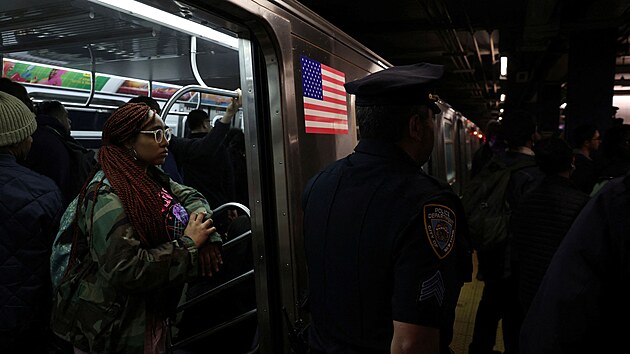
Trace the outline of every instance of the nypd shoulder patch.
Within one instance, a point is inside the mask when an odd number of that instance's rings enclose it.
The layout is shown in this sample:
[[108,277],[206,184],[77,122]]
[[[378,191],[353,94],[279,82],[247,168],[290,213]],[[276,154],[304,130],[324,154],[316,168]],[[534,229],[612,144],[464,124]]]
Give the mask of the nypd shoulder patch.
[[453,248],[455,239],[456,227],[456,215],[451,209],[444,205],[438,204],[426,204],[423,211],[425,231],[431,246],[436,255],[441,259],[447,256]]

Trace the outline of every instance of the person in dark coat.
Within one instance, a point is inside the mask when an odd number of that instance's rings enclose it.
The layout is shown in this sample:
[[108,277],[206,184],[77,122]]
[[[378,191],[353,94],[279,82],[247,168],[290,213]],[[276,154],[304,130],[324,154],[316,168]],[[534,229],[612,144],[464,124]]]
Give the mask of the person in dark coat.
[[[199,141],[216,130],[216,139],[220,141],[214,150],[189,150],[185,153],[180,153],[181,144],[177,142],[172,150],[180,167],[183,171],[184,183],[197,189],[206,197],[213,208],[218,207],[228,202],[234,202],[234,179],[232,167],[224,141],[230,127],[231,117],[227,122],[219,120],[212,126],[207,112],[199,109],[189,112],[186,123],[190,127],[189,141]],[[233,117],[239,108],[232,102],[225,115]]]
[[520,345],[520,354],[547,354],[610,353],[623,352],[627,342],[628,328],[626,322],[630,315],[627,287],[630,276],[630,244],[629,240],[630,220],[630,176],[626,175],[612,180],[605,185],[600,192],[591,198],[577,217],[555,253],[522,325]]
[[313,353],[449,353],[456,304],[463,283],[472,278],[472,263],[463,208],[457,195],[446,185],[425,174],[421,167],[429,159],[434,143],[433,109],[437,109],[428,93],[443,74],[443,66],[421,63],[412,65],[393,67],[345,84],[346,92],[356,95],[356,115],[361,138],[353,153],[329,165],[310,179],[305,188],[302,199],[304,240],[308,270],[309,307],[312,321],[308,335],[308,342]]
[[226,137],[226,145],[230,158],[230,160],[234,174],[234,183],[235,201],[249,207],[249,197],[247,177],[247,171],[245,151],[245,137],[243,131],[238,128],[230,128]]
[[630,169],[630,124],[623,124],[606,130],[602,144],[603,155],[600,162],[597,181],[591,192],[591,197],[595,194],[611,179],[625,175]]
[[17,82],[5,77],[0,77],[0,91],[8,93],[12,95],[17,98],[25,104],[30,111],[35,112],[34,106],[32,101],[28,94],[28,92],[24,86],[18,82]]
[[551,260],[553,255],[576,217],[583,207],[589,201],[589,196],[580,190],[569,178],[572,171],[574,157],[571,149],[565,141],[559,138],[551,138],[540,141],[535,147],[536,159],[539,167],[546,174],[539,186],[525,196],[517,209],[513,210],[510,225],[516,252],[516,257],[519,261],[519,281],[518,290],[519,300],[523,308],[523,313],[526,313]]
[[[503,339],[507,354],[518,354],[518,346],[519,332],[523,315],[518,299],[518,261],[513,254],[512,235],[508,231],[508,237],[502,242],[491,249],[477,252],[480,272],[483,274],[484,288],[476,313],[472,341],[469,346],[469,354],[487,354],[494,353],[493,349],[496,343],[497,328],[501,320]],[[530,166],[521,168],[512,172],[506,191],[505,200],[511,210],[517,209],[520,202],[527,193],[534,189],[543,178],[543,174],[536,165],[533,148],[535,144],[539,139],[535,123],[530,114],[523,111],[512,111],[502,122],[502,129],[509,147],[502,159],[509,166],[531,160]]]
[[13,96],[4,92],[0,92],[0,353],[43,353],[47,352],[51,335],[49,327],[52,294],[49,264],[53,240],[56,234],[63,209],[62,196],[60,191],[53,181],[19,164],[27,155],[32,142],[31,134],[36,130],[37,125],[34,114],[19,100]]
[[575,161],[575,170],[571,176],[571,180],[575,183],[577,187],[585,193],[590,194],[598,178],[598,166],[593,158],[595,153],[599,150],[600,144],[602,144],[602,138],[599,131],[595,125],[589,123],[578,126],[573,132],[573,141]]
[[31,169],[52,179],[60,189],[64,198],[64,207],[68,205],[78,194],[85,180],[78,181],[74,178],[80,166],[93,167],[96,163],[93,152],[84,148],[85,155],[78,154],[85,160],[81,161],[72,160],[66,144],[73,144],[78,148],[83,148],[70,134],[70,126],[71,122],[68,116],[68,112],[60,101],[44,101],[37,106],[37,119],[38,127],[32,136],[33,143],[29,154],[24,164]]
[[501,125],[499,121],[495,120],[490,120],[485,128],[486,139],[483,145],[474,153],[472,161],[471,173],[470,178],[474,178],[489,161],[494,157],[503,157],[507,149],[507,145],[504,140],[501,131]]
[[[208,115],[201,111],[193,114],[193,122],[187,122],[191,130],[190,136],[186,138],[174,137],[170,146],[170,150],[176,158],[177,164],[183,173],[184,183],[200,191],[207,199],[210,205],[214,209],[227,202],[233,201],[233,178],[231,174],[231,168],[227,159],[227,153],[223,142],[230,127],[231,122],[241,106],[241,96],[240,89],[237,89],[238,97],[234,97],[228,106],[224,115],[211,127]],[[232,184],[224,179],[228,172]],[[221,159],[217,159],[217,153],[221,153]],[[199,128],[202,124],[206,124],[206,128]],[[199,119],[194,117],[201,113]],[[218,226],[215,219],[215,226]]]

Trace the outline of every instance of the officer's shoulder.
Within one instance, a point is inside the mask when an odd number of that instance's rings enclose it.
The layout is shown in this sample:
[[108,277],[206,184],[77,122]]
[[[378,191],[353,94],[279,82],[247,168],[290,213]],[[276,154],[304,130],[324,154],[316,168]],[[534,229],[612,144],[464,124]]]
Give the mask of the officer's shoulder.
[[[610,180],[594,195],[584,208],[585,212],[590,212],[591,209],[598,209],[602,207],[621,210],[617,208],[626,208],[630,207],[630,173],[623,176],[617,177]],[[617,215],[620,213],[615,213],[613,214]]]
[[441,181],[425,173],[421,173],[413,178],[414,182],[410,183],[408,188],[417,193],[415,197],[417,202],[419,200],[421,204],[438,204],[452,207],[456,207],[460,201],[459,197],[453,191],[449,184]]
[[423,172],[418,174],[416,178],[417,182],[422,185],[427,189],[432,191],[436,193],[443,193],[447,194],[450,193],[454,194],[450,185],[449,184]]
[[440,190],[426,195],[423,199],[423,204],[432,204],[443,205],[448,207],[454,210],[459,210],[461,204],[461,200],[456,194],[449,190]]

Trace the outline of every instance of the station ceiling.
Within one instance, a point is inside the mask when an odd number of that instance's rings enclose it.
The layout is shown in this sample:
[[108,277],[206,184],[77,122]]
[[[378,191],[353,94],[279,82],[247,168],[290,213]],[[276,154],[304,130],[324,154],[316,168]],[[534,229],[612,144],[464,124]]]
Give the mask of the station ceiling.
[[393,65],[402,65],[424,62],[446,65],[447,75],[438,89],[441,98],[483,128],[488,120],[499,118],[501,105],[500,96],[506,92],[508,78],[504,79],[500,74],[500,56],[507,56],[509,61],[518,61],[522,71],[520,79],[525,81],[530,89],[518,100],[531,101],[541,81],[552,81],[563,85],[567,82],[569,42],[571,34],[576,32],[616,28],[616,85],[626,83],[622,75],[630,76],[630,0],[406,0],[380,1],[297,0],[302,4],[371,49]]

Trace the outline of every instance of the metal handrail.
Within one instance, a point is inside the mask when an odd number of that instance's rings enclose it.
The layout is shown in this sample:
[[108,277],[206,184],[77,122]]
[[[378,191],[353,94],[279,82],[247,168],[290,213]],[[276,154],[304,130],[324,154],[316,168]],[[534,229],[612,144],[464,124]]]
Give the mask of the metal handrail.
[[[174,350],[203,338],[204,338],[217,332],[218,331],[236,324],[254,316],[257,314],[257,309],[253,309],[236,317],[231,320],[227,321],[203,331],[189,337],[183,340],[177,342],[170,345],[170,349]],[[257,345],[253,352],[256,352],[258,348],[258,343]]]
[[250,213],[250,209],[246,206],[240,203],[234,202],[227,202],[229,203],[225,203],[222,205],[213,210],[213,214],[216,214],[224,211],[230,206],[239,208],[244,211],[247,215],[249,217],[251,217]]
[[227,242],[223,244],[223,249],[228,248],[232,246],[238,242],[246,238],[246,237],[251,235],[251,230],[249,230],[245,232],[238,236],[233,238]]
[[85,103],[84,102],[84,107],[89,107],[94,97],[96,89],[95,90],[96,82],[95,59],[94,55],[93,54],[92,45],[88,43],[87,47],[90,57],[91,66],[90,85],[90,89],[88,97]]
[[253,278],[254,272],[253,269],[244,273],[239,276],[228,281],[218,286],[213,288],[194,298],[185,302],[177,307],[175,312],[180,312],[201,302],[224,290],[232,287],[241,283],[249,278]]
[[210,87],[206,87],[198,85],[188,85],[179,89],[169,98],[164,107],[162,111],[164,116],[170,114],[170,110],[176,101],[182,96],[187,93],[192,91],[201,92],[220,95],[230,97],[238,97],[238,93],[235,89],[234,91],[216,88]]
[[[168,349],[170,353],[179,348],[211,335],[216,332],[234,325],[257,314],[257,309],[255,308],[247,312],[237,316],[229,320],[181,340],[175,343],[172,342],[172,331],[170,327],[174,325],[169,319],[168,324],[168,334],[169,342]],[[181,304],[176,308],[175,313],[181,312],[208,299],[229,288],[231,288],[246,281],[254,278],[254,269],[250,270],[191,299]],[[250,209],[242,204],[234,202],[228,202],[213,210],[213,215],[230,210],[234,208],[238,208],[244,211],[249,218],[250,216]],[[223,249],[228,248],[252,236],[251,230],[247,230],[238,236],[223,244]],[[258,352],[259,346],[257,343],[247,354]]]

